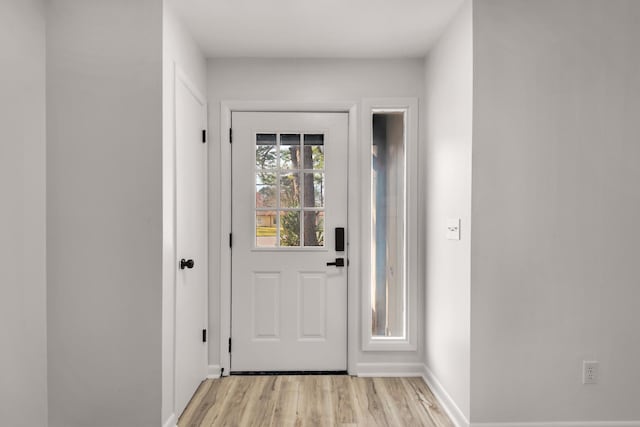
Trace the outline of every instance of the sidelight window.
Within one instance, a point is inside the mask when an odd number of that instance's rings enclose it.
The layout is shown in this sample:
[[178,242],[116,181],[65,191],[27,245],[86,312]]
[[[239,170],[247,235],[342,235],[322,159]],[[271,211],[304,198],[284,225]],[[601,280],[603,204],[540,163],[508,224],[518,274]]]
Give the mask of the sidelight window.
[[405,111],[378,112],[374,110],[372,118],[371,169],[371,293],[372,336],[380,337],[404,337],[406,328],[405,308],[406,290],[405,237],[406,185],[405,172],[406,168],[405,143]]
[[419,238],[417,219],[417,103],[415,99],[382,99],[378,100],[365,100],[363,110],[364,136],[363,153],[366,163],[362,163],[363,171],[362,180],[366,189],[362,199],[366,224],[363,228],[364,260],[363,350],[414,351],[417,347],[417,242]]

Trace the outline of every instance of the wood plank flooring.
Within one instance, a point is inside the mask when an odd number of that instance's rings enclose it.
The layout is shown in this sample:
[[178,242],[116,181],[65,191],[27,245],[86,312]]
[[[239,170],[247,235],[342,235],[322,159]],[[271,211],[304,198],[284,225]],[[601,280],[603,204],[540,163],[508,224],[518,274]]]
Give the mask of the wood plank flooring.
[[431,392],[421,378],[365,378],[342,376],[309,375],[305,376],[232,376],[203,382],[180,418],[178,427],[248,426],[299,427],[307,426],[366,427],[409,426],[450,427],[454,426],[439,405]]

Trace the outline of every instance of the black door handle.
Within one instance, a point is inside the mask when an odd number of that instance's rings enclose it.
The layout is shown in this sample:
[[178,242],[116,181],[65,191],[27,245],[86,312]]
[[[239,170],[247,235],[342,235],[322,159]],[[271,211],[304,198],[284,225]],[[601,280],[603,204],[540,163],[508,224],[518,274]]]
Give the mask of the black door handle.
[[183,259],[181,259],[180,264],[180,269],[186,269],[184,268],[192,269],[194,266],[194,261],[191,259],[187,260]]
[[335,262],[329,262],[325,265],[329,266],[344,267],[345,265],[345,263],[344,258],[337,258],[336,257]]

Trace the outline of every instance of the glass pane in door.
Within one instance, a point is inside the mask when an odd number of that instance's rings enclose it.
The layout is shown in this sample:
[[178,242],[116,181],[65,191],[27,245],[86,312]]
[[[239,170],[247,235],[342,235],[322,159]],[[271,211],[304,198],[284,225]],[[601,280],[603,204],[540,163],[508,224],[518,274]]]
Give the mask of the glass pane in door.
[[312,134],[267,132],[256,134],[255,208],[255,244],[257,248],[300,247],[322,247],[325,243],[324,233],[325,215],[325,193],[324,150],[325,134]]
[[275,169],[277,166],[277,157],[276,134],[256,134],[256,169]]
[[300,246],[300,211],[284,211],[280,212],[280,225],[279,230],[280,234],[280,238],[279,242],[281,247],[296,247]]

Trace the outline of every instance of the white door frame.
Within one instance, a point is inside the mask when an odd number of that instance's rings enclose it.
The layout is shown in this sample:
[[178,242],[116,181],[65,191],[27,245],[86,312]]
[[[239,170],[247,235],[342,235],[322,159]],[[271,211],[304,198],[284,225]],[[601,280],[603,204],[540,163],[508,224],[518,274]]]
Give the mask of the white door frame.
[[227,101],[222,101],[220,112],[220,142],[221,196],[220,247],[220,365],[226,376],[230,370],[230,356],[228,350],[228,340],[231,336],[231,250],[228,239],[231,229],[231,154],[230,133],[232,112],[339,112],[348,113],[348,150],[349,156],[348,169],[348,223],[347,236],[349,260],[348,276],[347,311],[347,371],[355,376],[357,362],[359,329],[358,325],[360,306],[360,227],[355,225],[359,223],[361,210],[358,184],[360,173],[357,132],[358,122],[358,102],[335,102],[321,103],[287,102]]

